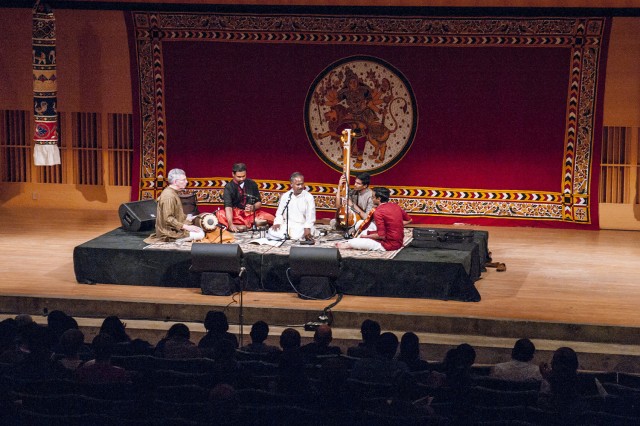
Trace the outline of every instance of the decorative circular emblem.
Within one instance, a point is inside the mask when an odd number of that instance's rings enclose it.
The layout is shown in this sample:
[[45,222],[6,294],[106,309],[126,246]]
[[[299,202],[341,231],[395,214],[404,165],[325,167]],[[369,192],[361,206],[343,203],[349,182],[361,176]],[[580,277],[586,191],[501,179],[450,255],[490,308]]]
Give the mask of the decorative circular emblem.
[[338,171],[343,171],[343,143],[340,138],[343,130],[352,129],[350,169],[353,175],[364,171],[374,174],[378,174],[394,166],[408,151],[414,139],[417,123],[417,107],[414,95],[405,77],[395,68],[381,59],[368,56],[352,56],[340,60],[330,65],[316,78],[307,95],[305,106],[305,126],[307,135],[316,154],[328,165]]

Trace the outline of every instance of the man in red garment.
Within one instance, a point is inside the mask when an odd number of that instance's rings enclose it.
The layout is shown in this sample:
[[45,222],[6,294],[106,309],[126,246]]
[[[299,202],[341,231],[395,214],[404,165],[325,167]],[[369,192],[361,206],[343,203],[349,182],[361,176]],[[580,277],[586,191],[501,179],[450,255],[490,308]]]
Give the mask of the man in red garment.
[[389,188],[379,187],[373,189],[373,201],[374,207],[373,222],[359,237],[343,242],[337,244],[338,248],[347,248],[363,250],[371,250],[386,251],[397,250],[403,246],[404,236],[404,226],[413,221],[401,207],[394,203],[389,203],[390,195]]

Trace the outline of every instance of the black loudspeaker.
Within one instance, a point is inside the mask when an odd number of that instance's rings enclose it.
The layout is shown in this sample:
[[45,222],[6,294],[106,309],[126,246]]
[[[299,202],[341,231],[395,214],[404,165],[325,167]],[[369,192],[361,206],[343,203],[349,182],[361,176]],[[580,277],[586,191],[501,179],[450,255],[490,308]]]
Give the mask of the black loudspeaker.
[[121,204],[118,211],[121,222],[124,229],[130,231],[137,231],[150,230],[155,227],[157,208],[157,202],[153,199],[145,200]]
[[340,273],[341,257],[338,248],[322,248],[310,247],[292,246],[290,250],[289,261],[292,275],[300,277],[306,276],[325,277],[333,279],[337,279]]
[[300,298],[307,299],[328,299],[334,296],[336,292],[334,288],[333,284],[340,274],[341,261],[341,257],[337,248],[321,248],[292,246],[290,251],[289,260],[291,275],[299,280],[297,287],[294,287]]
[[190,271],[201,273],[201,288],[202,294],[223,296],[230,295],[240,290],[240,274],[242,266],[242,262],[243,252],[238,244],[225,244],[193,243],[191,250],[192,265]]
[[191,256],[192,260],[191,271],[196,272],[223,272],[238,275],[242,266],[242,262],[243,252],[238,244],[222,244],[200,243],[193,243],[191,250]]

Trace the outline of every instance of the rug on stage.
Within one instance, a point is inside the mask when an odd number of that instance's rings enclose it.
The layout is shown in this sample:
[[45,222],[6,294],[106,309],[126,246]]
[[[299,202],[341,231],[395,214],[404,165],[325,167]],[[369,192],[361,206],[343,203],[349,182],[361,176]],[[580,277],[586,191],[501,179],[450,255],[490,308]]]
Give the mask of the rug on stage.
[[[244,253],[279,254],[288,256],[291,246],[299,244],[297,241],[292,240],[284,241],[281,245],[277,246],[266,244],[256,244],[250,242],[258,239],[258,235],[249,231],[247,232],[234,234],[236,239],[234,243],[239,244]],[[412,229],[404,229],[404,236],[403,247],[397,250],[391,251],[368,251],[349,249],[340,249],[340,253],[342,257],[362,258],[373,259],[392,259],[405,247],[413,240],[413,234]],[[323,247],[327,248],[331,247],[335,247],[336,243],[344,240],[341,234],[335,231],[331,232],[328,226],[324,225],[320,225],[315,228],[319,231],[324,230],[328,232],[326,236],[322,236],[316,239],[316,244],[308,247]],[[164,242],[148,245],[143,249],[162,250],[172,250],[191,251],[192,242]]]

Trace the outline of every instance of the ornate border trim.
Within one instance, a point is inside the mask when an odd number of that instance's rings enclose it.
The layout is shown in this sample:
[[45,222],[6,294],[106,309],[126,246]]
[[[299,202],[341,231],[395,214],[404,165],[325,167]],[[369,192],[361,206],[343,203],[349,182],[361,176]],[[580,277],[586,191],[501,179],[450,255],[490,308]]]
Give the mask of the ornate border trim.
[[[183,40],[204,40],[214,42],[333,44],[396,45],[456,47],[561,47],[571,49],[571,70],[566,117],[563,176],[560,192],[511,191],[435,188],[393,188],[393,197],[411,214],[534,219],[545,219],[583,224],[591,223],[590,184],[601,46],[605,31],[605,17],[529,18],[441,18],[360,16],[234,14],[150,12],[133,12],[134,29],[140,86],[141,142],[140,199],[157,198],[165,180],[166,138],[164,107],[164,79],[162,55],[162,43]],[[213,178],[192,180],[189,187],[197,192],[199,203],[218,205],[225,180]],[[335,185],[311,184],[311,191],[316,194],[318,209],[332,209]],[[275,206],[279,195],[286,190],[286,182],[266,181],[261,183],[266,205]]]

